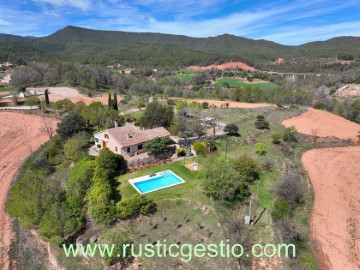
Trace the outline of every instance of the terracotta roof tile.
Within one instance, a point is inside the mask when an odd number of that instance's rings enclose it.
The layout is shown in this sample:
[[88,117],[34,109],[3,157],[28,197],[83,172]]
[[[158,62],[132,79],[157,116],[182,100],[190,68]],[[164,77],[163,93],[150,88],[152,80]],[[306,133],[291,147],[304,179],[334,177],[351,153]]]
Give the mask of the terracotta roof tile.
[[138,127],[131,124],[125,124],[127,125],[117,128],[107,129],[106,132],[110,135],[110,139],[112,138],[116,140],[120,145],[124,147],[138,144],[143,143],[152,139],[156,137],[161,137],[170,136],[170,134],[165,128],[161,127],[156,128],[152,129],[146,129],[144,130]]

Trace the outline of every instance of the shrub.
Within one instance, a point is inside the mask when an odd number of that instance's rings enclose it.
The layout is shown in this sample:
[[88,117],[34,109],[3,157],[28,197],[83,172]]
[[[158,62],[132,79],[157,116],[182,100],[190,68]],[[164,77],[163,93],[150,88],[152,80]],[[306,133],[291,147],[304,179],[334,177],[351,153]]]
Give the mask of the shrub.
[[298,204],[302,204],[305,192],[305,185],[301,176],[298,172],[288,172],[288,173],[284,175],[280,181],[276,184],[275,189],[276,194],[288,202],[290,206],[294,207]]
[[233,124],[228,124],[225,126],[223,131],[230,134],[231,135],[238,134],[239,130],[238,126],[237,125],[232,123]]
[[182,147],[178,147],[180,148],[176,148],[176,150],[178,157],[182,157],[186,155],[185,149]]
[[197,155],[205,155],[207,149],[206,145],[203,142],[197,141],[193,143],[192,142],[192,146]]
[[303,241],[304,240],[300,233],[300,230],[298,225],[294,220],[284,219],[275,223],[275,226],[281,236],[282,241],[287,244],[294,244],[296,245],[299,241]]
[[251,182],[259,178],[259,166],[256,161],[252,159],[252,158],[245,154],[238,157],[234,160],[234,167],[239,174],[243,176],[245,181],[250,182]]
[[260,155],[262,155],[266,154],[266,144],[262,142],[257,142],[259,143],[255,144],[255,152]]
[[326,105],[323,103],[317,102],[319,103],[316,103],[313,107],[314,109],[325,110],[326,109]]
[[34,96],[30,97],[25,100],[25,105],[30,106],[35,106],[40,104],[40,101],[38,97]]
[[282,220],[287,215],[289,210],[289,206],[286,200],[282,199],[283,198],[279,198],[275,201],[273,209],[271,213],[272,218],[274,222],[275,222]]
[[256,121],[255,123],[255,127],[258,129],[269,129],[269,122],[268,122],[264,120],[265,121]]
[[289,127],[291,128],[287,128],[284,132],[283,136],[283,140],[287,142],[297,142],[297,138],[296,135],[297,133],[295,128],[293,127]]
[[204,142],[205,146],[206,145],[210,151],[215,151],[217,149],[216,142],[213,140],[209,140],[205,139]]
[[202,104],[201,104],[203,109],[208,109],[209,107],[209,103],[207,102],[202,102]]
[[172,99],[168,99],[167,102],[168,105],[175,106],[176,104],[174,100]]
[[54,135],[56,136],[53,136],[46,146],[45,150],[43,155],[46,159],[51,165],[57,165],[61,164],[64,160],[63,145],[63,140],[58,135]]
[[156,211],[156,205],[152,200],[142,196],[138,195],[137,195],[132,198],[122,201],[117,204],[117,215],[119,219],[123,219],[130,218],[136,216],[140,214],[145,215],[153,213]]
[[262,115],[258,115],[257,117],[257,121],[255,123],[255,127],[258,129],[269,129],[269,122],[264,119],[266,118]]
[[267,160],[263,162],[262,165],[263,169],[264,169],[269,172],[271,172],[274,166],[274,165],[273,161],[269,160]]
[[272,140],[273,144],[280,144],[281,142],[281,134],[275,134],[273,135],[272,136]]

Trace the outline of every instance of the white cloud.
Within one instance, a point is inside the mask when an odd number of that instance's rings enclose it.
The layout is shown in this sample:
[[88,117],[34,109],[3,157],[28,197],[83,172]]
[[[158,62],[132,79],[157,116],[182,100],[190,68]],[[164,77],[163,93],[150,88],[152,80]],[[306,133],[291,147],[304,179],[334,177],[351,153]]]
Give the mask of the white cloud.
[[7,20],[0,18],[0,25],[5,26],[10,25],[10,21],[9,23]]
[[84,10],[89,10],[91,7],[92,1],[90,0],[36,0],[36,2],[45,4],[49,4],[58,7],[73,7],[78,8]]
[[360,36],[360,22],[356,21],[354,22],[349,22],[327,25],[312,27],[298,28],[294,27],[290,29],[283,31],[280,28],[276,34],[271,34],[263,36],[264,39],[273,40],[277,41],[282,43],[295,45],[313,41],[325,40],[331,38],[338,36]]

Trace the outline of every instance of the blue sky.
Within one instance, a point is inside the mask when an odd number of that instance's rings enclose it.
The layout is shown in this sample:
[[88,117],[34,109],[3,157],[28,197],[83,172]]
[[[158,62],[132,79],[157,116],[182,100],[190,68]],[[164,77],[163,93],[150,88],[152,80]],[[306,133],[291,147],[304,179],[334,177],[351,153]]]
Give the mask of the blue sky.
[[265,39],[284,44],[293,45],[345,35],[360,36],[360,1],[324,0],[269,1],[261,0],[207,0],[201,1],[177,0],[20,0],[0,0],[0,33],[6,33],[20,35],[44,36],[52,33],[66,26],[71,25],[95,29],[140,32],[155,32],[186,35],[196,37],[204,37],[220,35],[225,33],[257,39]]

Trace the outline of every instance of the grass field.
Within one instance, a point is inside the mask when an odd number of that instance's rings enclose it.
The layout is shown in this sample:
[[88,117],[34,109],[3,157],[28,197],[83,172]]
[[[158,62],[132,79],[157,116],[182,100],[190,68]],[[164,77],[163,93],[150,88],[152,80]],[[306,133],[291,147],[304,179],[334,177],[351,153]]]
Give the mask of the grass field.
[[223,85],[224,83],[228,83],[230,87],[241,87],[248,86],[264,88],[274,89],[278,86],[275,84],[270,82],[258,83],[248,83],[243,81],[239,79],[233,78],[220,78],[222,79],[218,79],[216,82],[217,85]]
[[175,76],[182,80],[186,82],[190,82],[192,78],[192,75],[184,74],[178,74]]
[[10,86],[0,86],[0,92],[2,92],[11,91],[12,89],[12,87]]

